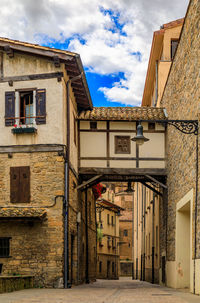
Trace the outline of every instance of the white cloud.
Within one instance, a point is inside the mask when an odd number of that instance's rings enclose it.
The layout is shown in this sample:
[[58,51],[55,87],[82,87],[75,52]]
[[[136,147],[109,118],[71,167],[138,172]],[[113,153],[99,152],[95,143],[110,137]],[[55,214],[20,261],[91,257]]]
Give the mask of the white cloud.
[[[100,89],[110,101],[118,101],[126,104],[139,105],[141,101],[145,78],[153,31],[159,29],[160,25],[185,16],[186,9],[188,4],[188,0],[163,1],[159,0],[77,0],[70,1],[68,0],[0,0],[1,11],[0,26],[0,35],[11,38],[33,42],[42,42],[41,39],[45,39],[46,42],[52,39],[58,40],[62,42],[71,37],[69,48],[73,51],[80,53],[83,63],[92,72],[98,73],[103,75],[116,74],[120,72],[124,72],[124,77],[111,88],[102,87]],[[113,17],[116,18],[121,27],[116,27]],[[112,16],[104,10],[112,10],[114,16]],[[85,42],[84,45],[76,36],[83,38]],[[141,52],[141,57],[133,54],[138,52]]]

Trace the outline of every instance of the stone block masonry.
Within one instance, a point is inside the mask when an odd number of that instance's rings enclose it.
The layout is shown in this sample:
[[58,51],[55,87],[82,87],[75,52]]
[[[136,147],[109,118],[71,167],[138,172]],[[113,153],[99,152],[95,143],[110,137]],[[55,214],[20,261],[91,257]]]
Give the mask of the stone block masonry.
[[[63,201],[59,197],[55,206],[46,209],[47,215],[44,220],[36,220],[32,218],[9,218],[0,221],[0,237],[10,237],[10,256],[7,258],[1,258],[0,261],[3,264],[2,269],[2,274],[10,274],[14,273],[18,274],[33,275],[35,286],[41,286],[51,287],[55,285],[59,280],[63,278],[63,245],[64,241],[63,234]],[[13,153],[11,158],[6,154],[0,154],[0,206],[5,208],[10,207],[33,207],[44,208],[53,204],[56,195],[64,195],[64,161],[63,157],[59,157],[57,152],[39,152],[37,153]],[[10,167],[18,167],[20,166],[30,166],[30,203],[18,204],[14,205],[10,203]]]
[[[199,107],[200,85],[199,69],[200,69],[199,51],[200,45],[199,35],[200,13],[200,4],[198,0],[191,0],[188,11],[186,16],[180,40],[170,73],[162,99],[161,106],[165,107],[167,111],[169,119],[199,119]],[[168,178],[168,218],[167,261],[175,261],[175,241],[176,203],[193,188],[194,190],[194,197],[193,201],[195,201],[196,163],[196,136],[183,134],[170,125],[167,132],[168,140],[167,162]],[[197,241],[197,257],[200,258],[200,238],[198,232]],[[193,237],[192,241],[193,245],[193,258],[194,256],[194,223],[193,226]],[[195,209],[194,204],[192,209]],[[197,215],[199,219],[200,214]]]

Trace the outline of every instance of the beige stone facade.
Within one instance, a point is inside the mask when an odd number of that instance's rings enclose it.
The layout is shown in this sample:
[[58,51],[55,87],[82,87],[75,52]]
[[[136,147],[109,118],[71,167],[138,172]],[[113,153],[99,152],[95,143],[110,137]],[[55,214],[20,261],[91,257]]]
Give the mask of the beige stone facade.
[[[82,192],[76,189],[79,183],[78,166],[78,150],[77,111],[92,107],[85,76],[80,64],[80,58],[69,52],[47,48],[12,40],[0,38],[1,50],[0,54],[1,66],[0,93],[1,98],[0,113],[0,129],[1,133],[0,144],[0,214],[1,218],[0,237],[1,252],[0,259],[3,274],[20,274],[33,275],[35,286],[61,287],[90,281],[96,279],[96,231],[95,200],[91,189],[87,189],[87,196]],[[79,90],[83,90],[83,100],[77,99],[76,90],[73,86],[71,73],[72,68],[75,73],[82,73]]]

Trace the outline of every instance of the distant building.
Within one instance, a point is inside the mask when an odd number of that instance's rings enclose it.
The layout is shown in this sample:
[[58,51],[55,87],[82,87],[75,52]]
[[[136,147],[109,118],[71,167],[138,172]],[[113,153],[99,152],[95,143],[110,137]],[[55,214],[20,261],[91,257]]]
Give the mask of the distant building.
[[120,217],[119,218],[119,228],[120,240],[119,244],[120,264],[120,276],[132,276],[133,256],[133,196],[134,198],[133,193],[130,193],[122,192],[127,189],[127,183],[116,183],[115,190],[115,204],[116,204],[124,209],[121,213]]
[[99,198],[96,203],[97,215],[97,278],[108,279],[119,279],[119,214],[121,209],[122,208],[108,201],[103,198]]

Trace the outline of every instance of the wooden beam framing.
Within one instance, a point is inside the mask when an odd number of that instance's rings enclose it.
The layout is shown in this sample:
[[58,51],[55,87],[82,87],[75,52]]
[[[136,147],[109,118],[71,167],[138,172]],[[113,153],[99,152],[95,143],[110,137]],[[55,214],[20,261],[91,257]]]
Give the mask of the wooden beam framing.
[[135,176],[143,176],[147,174],[151,175],[160,176],[166,176],[167,174],[166,169],[162,169],[158,168],[159,169],[147,168],[104,168],[86,168],[83,167],[79,168],[79,173],[83,175],[85,174],[88,175],[100,175],[98,174],[106,175],[104,174],[111,175],[116,175]]
[[145,182],[144,181],[140,181],[140,183],[141,183],[145,186],[151,190],[155,193],[159,195],[159,196],[163,196],[163,194],[158,191],[154,188]]
[[87,186],[88,188],[91,184],[92,183],[95,181],[96,181],[102,177],[102,175],[98,175],[96,176],[95,176],[88,180],[89,181],[84,182],[76,187],[77,190],[80,190],[85,188]]
[[63,72],[56,72],[52,73],[48,73],[38,74],[26,75],[18,76],[8,77],[4,77],[4,78],[0,80],[0,82],[7,82],[14,81],[12,82],[22,81],[26,81],[42,79],[49,79],[54,78],[63,77]]
[[147,178],[156,183],[162,187],[166,189],[169,188],[167,186],[153,177],[149,175],[145,175]]

